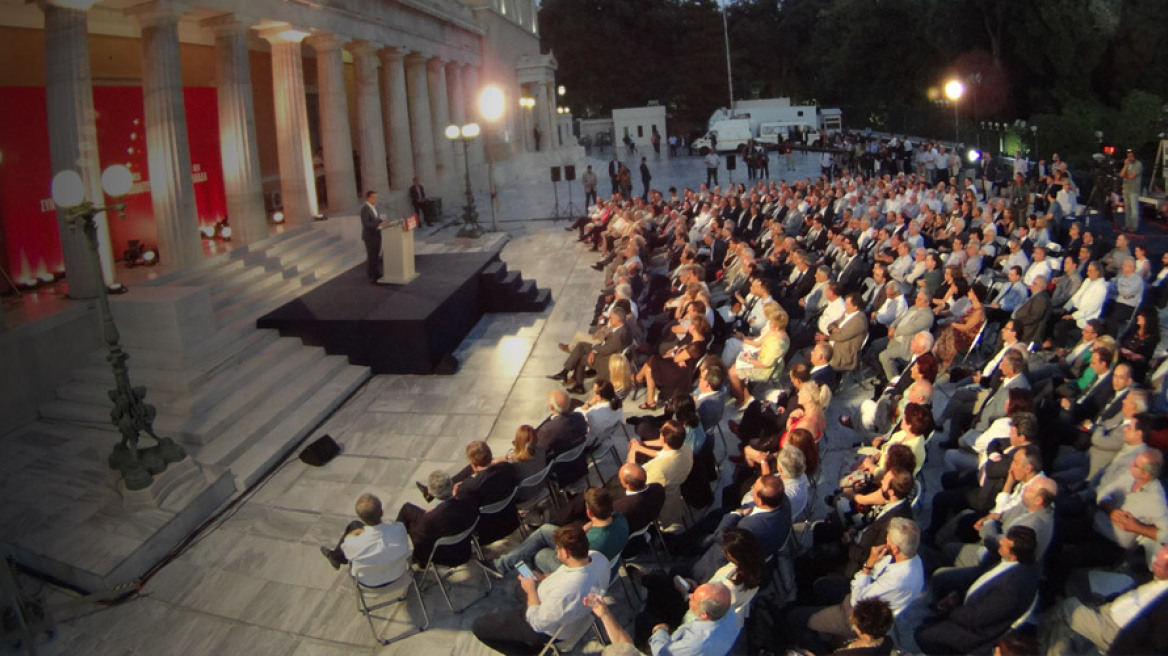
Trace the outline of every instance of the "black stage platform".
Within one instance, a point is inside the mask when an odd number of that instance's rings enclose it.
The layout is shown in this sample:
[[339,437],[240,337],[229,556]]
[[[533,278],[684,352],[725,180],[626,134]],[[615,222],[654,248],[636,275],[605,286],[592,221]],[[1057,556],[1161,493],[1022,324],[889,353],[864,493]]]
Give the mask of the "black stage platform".
[[[307,345],[324,347],[329,354],[344,354],[354,364],[370,366],[374,374],[434,374],[486,312],[542,311],[550,300],[550,293],[522,280],[516,272],[507,272],[496,251],[458,254],[429,254],[416,256],[416,269],[420,276],[407,285],[372,285],[366,280],[364,262],[257,320],[257,327],[276,329],[284,336],[298,337]],[[456,367],[441,366],[441,373],[453,373]]]

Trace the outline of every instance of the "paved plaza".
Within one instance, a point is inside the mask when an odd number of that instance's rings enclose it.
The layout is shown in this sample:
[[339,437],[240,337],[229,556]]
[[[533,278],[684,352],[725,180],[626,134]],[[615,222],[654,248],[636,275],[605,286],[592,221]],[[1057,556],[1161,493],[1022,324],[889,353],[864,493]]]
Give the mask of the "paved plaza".
[[[380,649],[373,641],[358,608],[349,576],[329,568],[317,547],[334,544],[353,514],[354,500],[365,491],[381,497],[390,518],[403,502],[423,503],[413,483],[437,468],[452,471],[464,464],[463,449],[469,440],[486,439],[497,455],[506,452],[519,424],[538,424],[546,414],[546,396],[559,384],[544,377],[558,370],[564,357],[556,346],[588,326],[602,275],[590,268],[596,257],[563,230],[567,222],[546,219],[554,214],[553,190],[543,175],[501,189],[499,218],[510,239],[502,254],[509,268],[553,292],[554,305],[543,313],[486,315],[455,352],[462,368],[453,376],[374,376],[310,436],[329,434],[344,446],[342,454],[323,468],[311,468],[291,458],[145,584],[137,597],[116,605],[69,604],[73,595],[44,585],[41,589],[55,611],[58,638],[41,646],[41,653],[65,656],[204,654],[274,654],[304,656],[363,653],[394,654],[490,654],[469,632],[474,617],[513,602],[514,578],[496,582],[493,593],[461,614],[451,614],[431,578],[423,593],[432,624],[425,632]],[[700,159],[648,154],[655,188],[697,186],[706,176]],[[859,391],[832,406],[825,446],[824,481],[833,481],[854,438],[834,421],[842,409],[857,406]],[[454,602],[467,601],[485,589],[480,571],[467,569],[455,575]],[[772,174],[803,178],[819,173],[814,156],[795,156],[796,170],[788,174],[772,155]],[[429,249],[456,242],[454,225],[420,235]],[[414,600],[398,610],[389,631],[404,630],[418,609]],[[614,607],[627,626],[635,612],[614,586]],[[612,151],[587,159],[601,175],[601,193],[607,193],[606,162]],[[597,654],[602,647],[595,641],[578,645],[576,653]],[[490,220],[485,195],[479,199],[480,214]],[[567,205],[566,186],[559,188],[561,210]],[[573,194],[578,205],[583,194],[577,182]],[[34,590],[41,584],[27,580],[22,583]],[[745,171],[737,171],[733,180],[745,180]],[[453,218],[452,203],[447,202],[447,218]],[[639,413],[631,402],[625,412]]]

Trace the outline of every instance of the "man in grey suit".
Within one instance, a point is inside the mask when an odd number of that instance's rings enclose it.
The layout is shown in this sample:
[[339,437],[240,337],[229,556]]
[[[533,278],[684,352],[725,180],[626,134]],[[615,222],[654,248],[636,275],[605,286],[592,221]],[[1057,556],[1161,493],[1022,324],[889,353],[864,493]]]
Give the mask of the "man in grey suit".
[[1053,505],[1058,493],[1058,484],[1050,478],[1041,477],[1022,492],[1022,503],[1005,512],[1000,519],[991,519],[982,524],[980,531],[981,543],[962,545],[953,565],[959,568],[992,565],[998,560],[999,539],[1014,526],[1028,526],[1034,530],[1037,537],[1036,560],[1040,563],[1052,538],[1054,523],[1054,512]]
[[376,207],[378,196],[375,191],[368,191],[365,195],[366,202],[361,209],[360,216],[362,228],[362,239],[366,248],[367,257],[366,268],[366,276],[371,284],[376,284],[382,275],[381,268],[381,234],[380,229],[388,223],[381,219]]
[[863,301],[860,293],[851,293],[845,297],[845,315],[828,327],[828,335],[816,334],[817,341],[827,341],[832,345],[833,353],[830,365],[836,372],[845,372],[855,370],[859,365],[860,352],[868,333],[867,317],[862,312]]
[[885,375],[885,380],[892,380],[899,372],[899,361],[912,359],[911,343],[914,336],[931,330],[935,317],[932,309],[929,295],[922,291],[916,294],[914,304],[889,325],[887,338],[875,341],[869,350],[879,354],[878,359]]
[[1014,311],[1013,316],[1018,332],[1018,340],[1028,344],[1034,342],[1041,343],[1046,324],[1051,313],[1051,307],[1050,296],[1046,289],[1047,281],[1044,276],[1039,275],[1034,277],[1030,285],[1030,297]]
[[1017,349],[1012,349],[1005,353],[999,366],[1001,370],[1001,379],[997,388],[992,390],[982,406],[976,413],[977,417],[974,427],[978,432],[984,432],[992,422],[1006,414],[1006,404],[1009,390],[1016,387],[1029,389],[1030,385],[1024,373],[1025,361],[1024,357]]

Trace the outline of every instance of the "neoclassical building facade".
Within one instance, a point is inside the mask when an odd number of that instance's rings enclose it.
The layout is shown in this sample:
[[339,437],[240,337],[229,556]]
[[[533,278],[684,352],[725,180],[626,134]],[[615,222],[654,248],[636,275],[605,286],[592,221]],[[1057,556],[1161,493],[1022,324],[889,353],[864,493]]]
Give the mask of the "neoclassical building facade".
[[[517,174],[563,144],[558,132],[554,56],[541,53],[533,0],[0,0],[0,91],[7,99],[0,110],[0,264],[18,280],[64,274],[71,298],[89,298],[116,278],[116,261],[132,239],[152,244],[167,267],[187,268],[203,261],[207,227],[229,222],[235,244],[267,237],[277,211],[288,226],[307,223],[321,215],[355,213],[364,190],[378,191],[385,213],[407,212],[407,190],[416,176],[432,196],[445,196],[453,206],[468,164],[477,185],[485,185],[488,159],[497,178]],[[70,229],[48,195],[52,175],[67,168],[80,172],[90,199],[101,199],[100,171],[114,162],[129,165],[134,178],[125,219],[106,221],[101,230],[103,281],[95,278],[81,232]],[[487,84],[502,88],[506,104],[502,118],[488,125],[480,116],[477,98]],[[484,136],[471,146],[467,163],[461,147],[445,138],[447,125],[481,122]]]

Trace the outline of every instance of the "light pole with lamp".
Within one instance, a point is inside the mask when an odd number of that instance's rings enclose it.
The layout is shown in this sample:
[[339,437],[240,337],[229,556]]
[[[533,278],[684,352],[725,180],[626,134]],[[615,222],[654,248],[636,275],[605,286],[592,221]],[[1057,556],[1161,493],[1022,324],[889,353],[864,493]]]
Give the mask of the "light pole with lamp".
[[965,86],[961,81],[953,79],[947,82],[944,87],[945,96],[953,103],[954,110],[955,144],[959,142],[959,129],[958,106],[958,101],[964,94],[965,90]]
[[463,225],[457,234],[460,237],[479,238],[484,232],[478,221],[478,217],[469,171],[469,143],[480,135],[480,126],[473,122],[462,126],[450,125],[445,129],[445,136],[451,141],[461,141],[464,151],[465,179],[465,189],[466,203],[463,208],[463,213],[462,217]]
[[[503,92],[498,86],[489,85],[481,91],[478,102],[478,106],[481,117],[492,127],[503,115],[505,103],[505,98]],[[489,198],[492,222],[491,232],[499,232],[496,207],[497,191],[495,185],[493,162],[490,140],[484,137],[483,146],[488,169],[488,176]]]
[[[99,285],[98,304],[104,339],[108,350],[107,360],[113,368],[115,388],[108,393],[114,406],[110,418],[121,434],[121,440],[108,458],[109,467],[121,471],[127,490],[139,490],[147,487],[153,482],[153,476],[165,470],[168,464],[183,460],[187,455],[171,438],[159,438],[153,430],[156,409],[145,401],[146,387],[133,387],[130,381],[127,363],[128,356],[120,345],[118,332],[109,303],[108,292],[104,285]],[[51,196],[56,204],[65,210],[71,229],[82,228],[89,246],[94,275],[101,280],[102,273],[99,261],[96,216],[104,212],[118,212],[124,215],[126,205],[121,203],[102,207],[85,198],[85,188],[81,176],[73,169],[57,172],[52,181]],[[132,186],[132,175],[125,166],[115,165],[106,169],[101,176],[102,187],[109,196],[117,198],[126,194]],[[145,433],[155,440],[155,446],[139,449],[138,444],[140,433]]]

